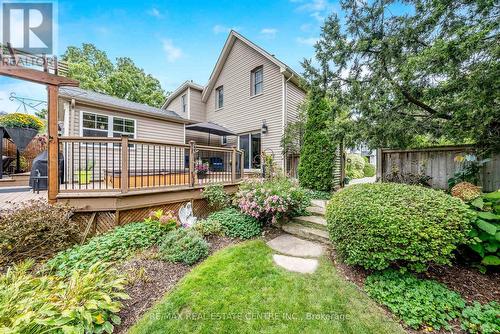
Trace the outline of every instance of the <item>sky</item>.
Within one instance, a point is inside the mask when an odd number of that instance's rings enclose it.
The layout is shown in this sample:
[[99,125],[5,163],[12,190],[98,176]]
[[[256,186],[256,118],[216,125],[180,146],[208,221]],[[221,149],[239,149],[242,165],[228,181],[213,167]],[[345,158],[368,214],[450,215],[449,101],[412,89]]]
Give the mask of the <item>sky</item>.
[[[137,65],[158,79],[165,90],[172,91],[187,79],[205,85],[226,39],[230,29],[234,29],[275,56],[298,72],[302,72],[300,63],[303,58],[311,58],[314,52],[313,45],[319,35],[321,25],[326,16],[340,8],[337,2],[325,0],[231,1],[226,0],[210,1],[179,1],[175,0],[159,1],[92,0],[74,1],[58,0],[57,5],[58,9],[57,38],[57,54],[62,54],[68,46],[79,46],[83,43],[92,43],[100,49],[105,51],[110,59],[125,56],[132,58]],[[8,99],[12,91],[18,96],[46,100],[46,87],[17,80],[0,77],[0,111],[13,112],[19,107],[19,103]]]

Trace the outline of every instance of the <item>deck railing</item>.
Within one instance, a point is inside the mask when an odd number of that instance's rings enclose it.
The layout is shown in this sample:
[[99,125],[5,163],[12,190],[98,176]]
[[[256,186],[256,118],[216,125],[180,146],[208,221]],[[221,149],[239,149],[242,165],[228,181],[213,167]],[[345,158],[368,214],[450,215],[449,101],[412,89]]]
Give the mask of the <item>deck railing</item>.
[[175,187],[192,187],[218,183],[237,183],[243,176],[243,152],[234,148],[199,146],[192,142],[185,144],[169,143],[156,141],[131,139],[125,136],[119,138],[81,137],[59,137],[60,155],[60,173],[59,192],[73,192],[112,191],[125,193],[131,191]]

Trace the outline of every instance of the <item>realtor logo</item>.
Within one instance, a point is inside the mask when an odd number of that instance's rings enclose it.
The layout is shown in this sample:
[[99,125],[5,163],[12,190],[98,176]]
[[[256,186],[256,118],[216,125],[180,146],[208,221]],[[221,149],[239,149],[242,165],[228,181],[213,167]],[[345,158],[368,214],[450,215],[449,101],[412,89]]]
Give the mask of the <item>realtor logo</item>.
[[14,48],[34,54],[53,54],[54,48],[54,2],[23,2],[19,1],[13,2],[2,1],[2,41],[5,46],[8,42]]

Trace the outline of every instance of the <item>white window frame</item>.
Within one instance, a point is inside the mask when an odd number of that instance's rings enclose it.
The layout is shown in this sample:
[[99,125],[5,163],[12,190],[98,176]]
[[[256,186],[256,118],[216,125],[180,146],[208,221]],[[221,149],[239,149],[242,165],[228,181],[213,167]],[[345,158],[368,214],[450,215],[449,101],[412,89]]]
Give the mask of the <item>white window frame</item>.
[[[218,110],[223,108],[224,106],[224,87],[222,84],[215,89],[215,110]],[[219,96],[221,91],[222,93],[222,105],[220,105],[220,100]]]
[[221,145],[227,145],[228,141],[227,140],[227,136],[221,136]]
[[188,111],[187,94],[183,94],[181,97],[181,106],[182,112],[186,113]]
[[[119,116],[114,116],[100,113],[91,111],[81,110],[80,113],[80,128],[79,132],[81,137],[83,137],[83,117],[84,113],[91,114],[95,114],[93,115],[107,117],[108,121],[107,138],[113,138],[113,134],[114,132],[118,132],[122,133],[119,131],[113,131],[114,117],[119,118],[125,120],[133,121],[134,123],[134,128],[133,139],[137,139],[137,120],[132,118],[125,117]],[[104,130],[98,130],[97,128],[97,131],[103,131],[104,133]],[[126,134],[128,133],[124,133],[122,134]],[[107,137],[103,137],[101,138],[105,138]]]
[[[263,67],[262,65],[255,68],[251,71],[251,96],[257,96],[263,94],[263,85],[264,81],[263,72]],[[256,91],[256,83],[257,85],[256,78],[256,73],[259,72],[261,73],[261,81],[259,82],[261,86],[261,91],[259,92]]]

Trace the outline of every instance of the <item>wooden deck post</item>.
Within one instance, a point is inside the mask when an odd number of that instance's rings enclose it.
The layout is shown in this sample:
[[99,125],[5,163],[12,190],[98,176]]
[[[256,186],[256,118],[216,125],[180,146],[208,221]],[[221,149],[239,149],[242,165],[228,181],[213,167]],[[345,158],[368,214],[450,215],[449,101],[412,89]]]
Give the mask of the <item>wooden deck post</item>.
[[59,188],[59,151],[58,128],[58,86],[54,85],[47,85],[48,93],[48,203],[55,203],[56,201]]
[[195,164],[194,158],[195,160],[195,141],[189,141],[189,182],[191,187],[194,187],[195,179],[195,172],[194,168]]
[[231,172],[231,179],[232,183],[235,183],[236,181],[236,165],[237,167],[236,160],[237,159],[236,148],[234,147],[232,148],[232,152],[231,165],[232,163]]
[[240,160],[240,171],[241,169],[240,174],[241,172],[240,178],[243,179],[244,177],[244,153],[242,150]]
[[129,159],[129,137],[125,135],[121,135],[121,153],[122,151],[121,158],[121,192],[123,193],[127,193],[129,189],[129,165],[128,167]]
[[382,172],[383,160],[382,162],[383,156],[383,150],[380,148],[378,148],[377,151],[376,171],[376,180],[381,182],[382,180]]

